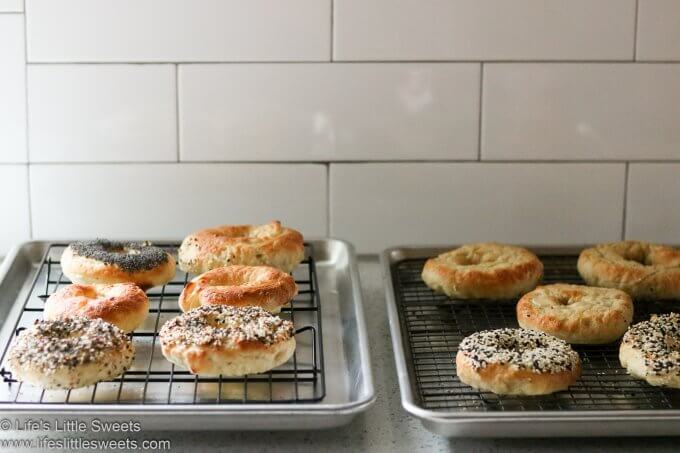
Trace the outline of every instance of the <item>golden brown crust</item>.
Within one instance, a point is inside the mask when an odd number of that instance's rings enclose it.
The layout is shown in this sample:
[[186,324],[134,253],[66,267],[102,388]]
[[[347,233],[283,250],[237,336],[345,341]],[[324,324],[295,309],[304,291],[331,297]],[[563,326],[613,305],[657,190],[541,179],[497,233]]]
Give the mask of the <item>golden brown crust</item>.
[[520,369],[508,364],[490,364],[484,368],[476,369],[468,362],[463,354],[459,352],[456,357],[456,373],[462,382],[475,388],[493,392],[497,394],[528,395],[541,395],[553,393],[557,391],[565,390],[579,378],[581,373],[581,363],[569,370],[550,373],[539,373],[525,369]]
[[107,263],[75,254],[70,246],[64,250],[61,259],[61,266],[64,273],[73,283],[94,284],[133,283],[145,290],[155,286],[162,286],[175,276],[175,259],[168,253],[166,262],[152,269],[133,272],[126,271],[114,264]]
[[304,257],[304,249],[303,236],[294,229],[283,227],[278,220],[264,225],[230,225],[200,230],[186,237],[179,248],[179,265],[182,270],[195,274],[203,273],[215,268],[231,265],[267,265],[275,267],[287,272],[292,272]]
[[45,304],[44,311],[44,319],[51,320],[71,318],[80,316],[92,319],[101,319],[115,325],[126,332],[132,331],[141,325],[147,317],[149,309],[149,301],[143,290],[133,283],[120,283],[109,285],[94,285],[74,284],[63,287],[49,297]]
[[622,289],[635,298],[648,299],[648,298],[675,299],[680,298],[680,250],[668,246],[636,241],[622,241],[613,243],[603,244],[583,250],[579,257],[577,267],[581,276],[589,285]]
[[524,248],[494,243],[477,243],[463,246],[430,259],[425,263],[422,274],[423,281],[432,289],[453,298],[465,298],[502,299],[515,297],[534,288],[542,276],[543,266],[539,259],[531,252]]
[[539,287],[523,296],[518,303],[516,309],[518,322],[520,327],[544,332],[573,344],[598,344],[611,343],[622,336],[632,321],[633,315],[633,302],[629,295],[617,289],[588,287],[580,285],[562,284],[553,284]]
[[292,276],[280,270],[270,266],[254,266],[232,265],[211,270],[195,278],[186,285],[179,298],[179,306],[185,312],[202,305],[220,304],[238,307],[249,306],[258,306],[272,313],[278,313],[280,309],[297,295],[297,286]]

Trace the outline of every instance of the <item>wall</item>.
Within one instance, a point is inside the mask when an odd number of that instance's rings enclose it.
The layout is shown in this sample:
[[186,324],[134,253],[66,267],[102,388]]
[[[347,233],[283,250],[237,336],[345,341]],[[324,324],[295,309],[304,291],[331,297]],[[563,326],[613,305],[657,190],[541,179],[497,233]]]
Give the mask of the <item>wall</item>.
[[574,243],[636,238],[680,243],[680,0],[114,0],[0,0],[0,191],[3,209],[0,224],[0,252],[27,238],[123,237],[180,238],[192,229],[219,223],[262,222],[276,217],[312,236],[336,236],[352,240],[363,253],[402,243],[451,243],[487,239],[524,243]]

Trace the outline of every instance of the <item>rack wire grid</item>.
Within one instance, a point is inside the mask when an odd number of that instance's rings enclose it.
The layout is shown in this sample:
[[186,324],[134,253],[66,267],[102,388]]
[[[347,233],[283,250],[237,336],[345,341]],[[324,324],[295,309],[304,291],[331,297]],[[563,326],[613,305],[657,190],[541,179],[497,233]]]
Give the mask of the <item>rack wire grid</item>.
[[[394,288],[408,365],[421,406],[427,409],[445,412],[583,410],[639,410],[680,409],[680,391],[651,386],[644,381],[631,378],[620,365],[618,357],[619,343],[603,345],[573,345],[582,360],[582,377],[567,390],[544,396],[502,396],[470,387],[460,381],[456,373],[455,358],[459,342],[468,335],[481,330],[509,327],[518,327],[515,310],[517,300],[494,301],[486,300],[456,300],[434,292],[423,283],[421,273],[426,259],[404,259],[392,265]],[[542,255],[541,259],[544,265],[543,284],[562,283],[584,284],[576,269],[577,255]],[[678,302],[662,301],[641,301],[634,304],[635,310],[634,323],[647,319],[654,313],[667,313],[678,306]]]
[[[62,272],[59,261],[61,254],[68,244],[52,244],[44,256],[14,328],[15,335],[8,341],[0,358],[0,403],[83,404],[150,404],[161,405],[184,404],[285,404],[318,402],[326,396],[322,335],[321,308],[315,262],[311,244],[305,244],[305,258],[293,274],[299,289],[299,295],[282,310],[280,316],[293,322],[296,329],[296,351],[288,363],[262,374],[233,377],[194,375],[163,358],[157,334],[165,322],[182,313],[177,302],[179,295],[191,276],[178,269],[175,278],[164,286],[149,290],[150,312],[144,324],[130,334],[135,344],[136,354],[132,367],[119,377],[87,387],[70,390],[45,390],[17,381],[6,367],[5,360],[10,344],[16,335],[42,317],[44,301],[60,287],[70,283]],[[178,244],[156,244],[175,256]]]

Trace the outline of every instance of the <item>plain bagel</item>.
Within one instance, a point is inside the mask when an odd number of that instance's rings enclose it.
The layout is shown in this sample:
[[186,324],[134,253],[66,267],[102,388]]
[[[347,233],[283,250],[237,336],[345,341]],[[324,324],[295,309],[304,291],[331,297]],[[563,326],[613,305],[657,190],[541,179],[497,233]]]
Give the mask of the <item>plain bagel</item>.
[[296,230],[282,226],[278,220],[264,225],[228,225],[205,229],[193,233],[184,239],[179,249],[179,267],[186,272],[194,274],[200,274],[216,268],[231,265],[269,265],[280,269],[288,273],[292,272],[304,258],[304,247],[303,236]]
[[52,320],[76,317],[84,317],[92,319],[98,318],[115,325],[124,331],[131,332],[140,326],[147,317],[149,310],[149,301],[144,291],[136,285],[131,283],[119,283],[117,284],[99,284],[95,285],[73,284],[62,287],[48,298],[44,307],[44,319]]
[[431,288],[452,298],[471,299],[504,299],[516,297],[534,288],[542,276],[543,266],[540,260],[531,252],[525,248],[495,243],[479,243],[466,245],[427,260],[422,271],[422,279]]
[[253,266],[233,265],[213,269],[195,278],[186,285],[179,298],[179,307],[185,312],[203,305],[228,305],[236,307],[258,306],[272,313],[277,313],[297,295],[297,286],[294,279],[291,275],[271,266]]
[[580,275],[589,285],[621,289],[629,294],[634,298],[647,299],[655,298],[664,299],[680,299],[680,250],[667,246],[638,241],[622,241],[613,243],[603,244],[583,250],[579,257],[577,266]]
[[520,327],[544,332],[573,344],[598,344],[611,343],[622,336],[632,321],[633,315],[633,302],[629,295],[623,291],[609,288],[600,288],[568,284],[553,284],[539,287],[523,296],[518,303],[516,309],[518,322]]

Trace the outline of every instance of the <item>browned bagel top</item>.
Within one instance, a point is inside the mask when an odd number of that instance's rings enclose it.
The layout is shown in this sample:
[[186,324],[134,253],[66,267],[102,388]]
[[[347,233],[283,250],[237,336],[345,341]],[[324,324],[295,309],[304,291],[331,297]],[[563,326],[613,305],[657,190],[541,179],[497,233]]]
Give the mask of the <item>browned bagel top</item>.
[[198,276],[187,284],[180,295],[178,302],[181,309],[185,311],[204,305],[259,306],[268,310],[276,312],[284,305],[290,302],[297,294],[298,289],[294,279],[291,275],[271,266],[254,266],[232,265],[214,269]]
[[215,268],[234,264],[257,265],[271,265],[289,272],[304,258],[304,242],[302,234],[291,228],[283,227],[279,221],[274,221],[263,225],[228,225],[204,229],[192,233],[183,240],[179,250],[179,265],[183,270],[194,273],[201,273]]
[[148,298],[143,290],[133,283],[119,283],[117,284],[72,284],[61,288],[51,295],[46,302],[53,306],[53,312],[65,316],[81,315],[90,318],[101,318],[105,319],[113,315],[118,315],[135,312],[148,305]]

